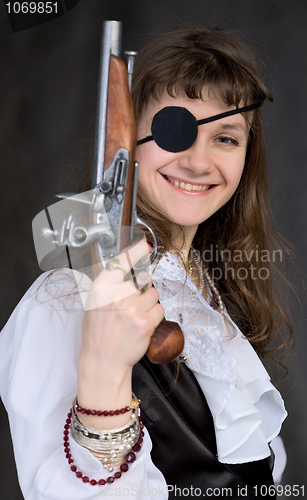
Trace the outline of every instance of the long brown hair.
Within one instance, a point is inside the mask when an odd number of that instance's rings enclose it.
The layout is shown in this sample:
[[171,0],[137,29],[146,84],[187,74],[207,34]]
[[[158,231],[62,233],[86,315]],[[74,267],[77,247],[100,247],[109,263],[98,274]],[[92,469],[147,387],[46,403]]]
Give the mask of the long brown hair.
[[[267,200],[267,168],[264,136],[260,112],[258,109],[248,114],[251,126],[244,170],[238,189],[231,199],[217,212],[199,226],[192,245],[198,250],[204,264],[214,278],[229,312],[253,345],[259,355],[272,357],[272,351],[279,351],[290,343],[293,336],[284,299],[289,285],[283,265],[289,253],[288,247],[272,225]],[[175,27],[153,38],[141,50],[136,61],[133,80],[132,97],[136,118],[141,116],[150,100],[157,99],[166,91],[173,97],[183,92],[191,99],[201,99],[204,87],[218,93],[227,105],[238,107],[273,98],[262,79],[257,58],[245,42],[231,32],[222,29],[193,26]],[[142,217],[148,220],[155,231],[163,250],[174,250],[169,229],[170,221],[147,202],[139,189],[137,205]],[[282,297],[277,296],[277,290],[282,290]]]

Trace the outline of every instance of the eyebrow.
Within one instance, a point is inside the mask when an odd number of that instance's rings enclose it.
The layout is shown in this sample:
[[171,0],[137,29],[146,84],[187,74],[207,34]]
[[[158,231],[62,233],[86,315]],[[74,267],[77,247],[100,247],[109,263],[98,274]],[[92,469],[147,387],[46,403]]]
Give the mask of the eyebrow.
[[241,123],[236,123],[230,124],[224,123],[226,124],[219,124],[221,129],[228,130],[241,130],[245,133],[249,132],[248,131],[247,126]]

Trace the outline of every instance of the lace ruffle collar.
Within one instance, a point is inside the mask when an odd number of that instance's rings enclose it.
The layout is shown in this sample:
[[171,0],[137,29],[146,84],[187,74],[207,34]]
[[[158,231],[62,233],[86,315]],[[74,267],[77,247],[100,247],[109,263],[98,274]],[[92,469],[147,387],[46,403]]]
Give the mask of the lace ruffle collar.
[[185,338],[185,346],[182,354],[187,357],[187,366],[192,370],[204,393],[213,417],[216,435],[218,458],[222,463],[242,463],[262,459],[270,455],[269,442],[279,434],[282,422],[287,416],[282,398],[271,382],[268,374],[253,348],[226,312],[226,320],[206,302],[180,264],[178,258],[167,252],[152,270],[153,284],[159,292],[161,303],[165,310],[165,319],[181,323]]

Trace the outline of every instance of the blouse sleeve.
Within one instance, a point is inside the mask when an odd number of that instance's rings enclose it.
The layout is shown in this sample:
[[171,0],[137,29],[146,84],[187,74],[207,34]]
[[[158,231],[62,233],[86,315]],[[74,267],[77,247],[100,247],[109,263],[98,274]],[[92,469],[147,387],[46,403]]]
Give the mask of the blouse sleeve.
[[[66,417],[77,391],[77,365],[81,348],[81,328],[84,311],[79,295],[74,274],[67,270],[51,274],[45,273],[32,286],[19,303],[0,335],[0,394],[8,413],[20,486],[26,500],[61,500],[65,498],[73,498],[79,500],[99,499],[104,495],[124,497],[129,496],[137,499],[148,498],[158,498],[163,500],[168,498],[166,482],[162,474],[153,464],[150,457],[151,441],[146,428],[142,450],[137,454],[137,459],[122,476],[113,483],[102,486],[86,484],[72,472],[65,456],[63,445],[63,433]],[[87,450],[70,439],[71,452],[78,467],[86,475],[96,480],[108,476],[99,461]],[[77,280],[89,280],[85,276],[78,273]]]

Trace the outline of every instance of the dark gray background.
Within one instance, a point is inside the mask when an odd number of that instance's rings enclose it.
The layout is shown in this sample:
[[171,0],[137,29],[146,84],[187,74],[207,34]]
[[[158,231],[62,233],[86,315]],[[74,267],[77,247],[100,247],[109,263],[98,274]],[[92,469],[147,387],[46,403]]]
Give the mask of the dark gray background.
[[[218,25],[237,30],[254,45],[267,64],[269,86],[274,96],[274,104],[265,103],[262,111],[266,128],[272,186],[271,193],[272,207],[277,226],[282,233],[297,249],[299,257],[298,263],[303,282],[306,271],[307,145],[306,137],[307,41],[307,0],[188,0],[80,0],[79,4],[67,14],[49,23],[18,33],[12,34],[3,3],[0,6],[0,107],[1,177],[0,190],[1,216],[0,220],[1,246],[0,328],[4,325],[21,296],[40,273],[37,265],[32,239],[31,222],[35,215],[46,206],[55,202],[53,193],[73,190],[87,164],[93,136],[102,20],[116,19],[124,21],[123,46],[125,50],[138,49],[148,36],[166,27],[187,22],[196,22],[206,25]],[[284,484],[303,486],[306,482],[307,464],[306,444],[307,384],[306,354],[307,350],[305,305],[306,301],[303,295],[301,310],[294,302],[297,343],[288,379],[280,386],[290,415],[281,430],[288,453],[288,464],[283,480]],[[6,500],[16,500],[21,498],[15,472],[6,414],[1,406],[0,413],[0,497]]]

